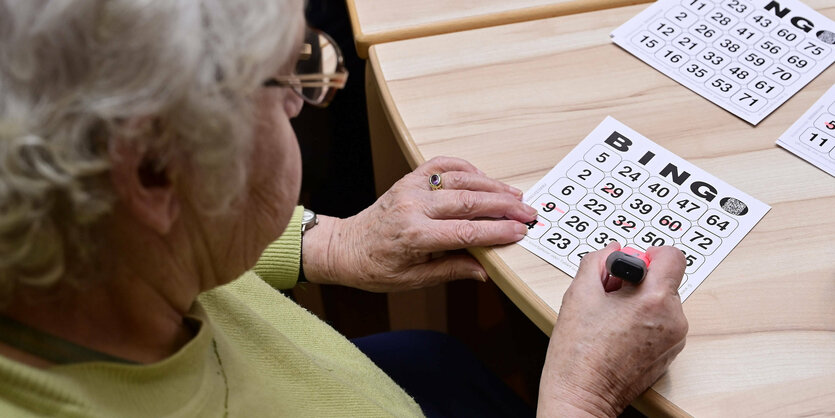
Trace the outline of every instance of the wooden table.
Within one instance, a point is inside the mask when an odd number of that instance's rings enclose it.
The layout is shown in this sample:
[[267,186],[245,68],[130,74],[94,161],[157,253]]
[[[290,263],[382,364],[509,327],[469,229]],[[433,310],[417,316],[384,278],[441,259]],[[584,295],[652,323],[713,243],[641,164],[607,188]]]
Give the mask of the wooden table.
[[652,0],[426,0],[422,1],[406,0],[347,0],[358,55],[362,58],[367,58],[368,47],[375,44],[438,34],[565,15],[647,2]]
[[[614,45],[607,34],[647,6],[641,5],[377,45],[370,49],[370,59],[381,100],[407,159],[412,167],[438,154],[464,157],[492,176],[525,190],[538,180],[609,114],[710,173],[772,206],[771,210],[683,305],[691,326],[686,347],[665,376],[634,404],[645,413],[704,416],[798,416],[835,414],[835,206],[835,179],[775,145],[775,140],[835,82],[835,69],[831,67],[755,128],[695,94]],[[499,248],[473,250],[502,290],[546,333],[551,332],[563,294],[572,279],[516,244]],[[829,0],[810,0],[806,4],[835,19],[835,5]]]

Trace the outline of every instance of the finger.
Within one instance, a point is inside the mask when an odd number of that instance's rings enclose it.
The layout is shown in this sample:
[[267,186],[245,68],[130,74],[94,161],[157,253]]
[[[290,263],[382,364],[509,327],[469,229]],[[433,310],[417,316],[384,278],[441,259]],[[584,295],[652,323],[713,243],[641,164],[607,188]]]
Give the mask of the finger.
[[589,253],[582,258],[578,271],[571,286],[574,287],[596,291],[605,290],[605,281],[609,275],[606,269],[605,262],[610,253],[620,250],[620,243],[613,241],[601,250]]
[[489,192],[507,194],[511,195],[518,200],[522,198],[522,191],[516,188],[494,179],[485,176],[464,171],[450,171],[441,173],[444,189],[465,190]]
[[483,282],[487,280],[487,273],[475,258],[467,254],[456,254],[442,257],[412,267],[409,272],[410,278],[409,282],[412,288],[419,288],[433,286],[438,284],[456,280],[469,279],[477,280]]
[[678,288],[683,278],[684,270],[686,266],[684,257],[681,251],[671,246],[664,246],[662,247],[650,247],[646,253],[650,261],[649,267],[644,282],[643,287],[656,288],[662,287],[670,291],[675,294],[678,294]]
[[465,160],[453,157],[438,156],[433,158],[417,167],[413,173],[414,173],[420,176],[427,177],[433,174],[454,171],[461,171],[484,175],[484,173],[479,170],[473,165]]
[[527,232],[527,228],[524,224],[511,220],[433,220],[426,226],[426,231],[416,238],[418,247],[429,251],[447,251],[477,246],[490,246],[511,243],[521,240]]
[[623,285],[623,280],[616,276],[607,273],[603,283],[605,293],[611,292],[619,290]]
[[431,193],[431,200],[427,201],[426,215],[434,219],[471,219],[487,217],[494,218],[505,218],[521,222],[529,222],[536,219],[537,212],[535,209],[507,194],[453,190],[439,190]]

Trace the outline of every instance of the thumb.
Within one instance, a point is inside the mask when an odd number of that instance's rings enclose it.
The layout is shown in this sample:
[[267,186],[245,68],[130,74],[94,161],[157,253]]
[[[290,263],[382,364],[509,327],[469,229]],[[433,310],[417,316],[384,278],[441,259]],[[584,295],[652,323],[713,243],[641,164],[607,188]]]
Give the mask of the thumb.
[[601,250],[584,255],[577,273],[571,286],[590,291],[604,291],[604,281],[608,275],[605,265],[606,260],[609,255],[614,252],[620,250],[620,243],[613,241]]

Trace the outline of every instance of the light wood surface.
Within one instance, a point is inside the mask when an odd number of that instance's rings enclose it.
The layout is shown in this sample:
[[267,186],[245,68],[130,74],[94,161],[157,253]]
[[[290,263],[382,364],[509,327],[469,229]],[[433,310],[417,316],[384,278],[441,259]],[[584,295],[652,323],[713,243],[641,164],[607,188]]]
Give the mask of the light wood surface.
[[650,0],[427,0],[423,1],[405,0],[346,0],[351,21],[358,55],[366,59],[368,47],[375,44],[432,35],[565,15],[649,2]]
[[[439,154],[466,158],[491,176],[525,190],[535,183],[609,114],[692,163],[773,207],[770,211],[683,305],[690,324],[687,346],[664,377],[634,404],[643,411],[654,414],[706,416],[822,416],[835,414],[835,198],[835,179],[775,145],[775,140],[835,82],[835,68],[828,69],[755,128],[680,85],[613,44],[608,33],[647,6],[641,5],[377,45],[370,49],[370,62],[379,85],[381,98],[400,145],[412,167]],[[502,290],[544,331],[550,334],[563,293],[572,279],[516,244],[499,248],[473,250]],[[808,0],[806,4],[835,19],[835,5],[829,0]]]

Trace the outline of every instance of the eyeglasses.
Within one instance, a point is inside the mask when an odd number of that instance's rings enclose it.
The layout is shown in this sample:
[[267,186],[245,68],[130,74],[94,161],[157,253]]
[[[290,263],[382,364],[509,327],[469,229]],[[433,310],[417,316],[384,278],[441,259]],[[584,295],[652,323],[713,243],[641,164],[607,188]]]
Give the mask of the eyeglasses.
[[266,87],[289,87],[307,103],[319,107],[326,107],[332,100],[337,90],[344,87],[349,73],[344,66],[343,56],[338,46],[330,36],[321,31],[308,27],[306,30],[300,56],[292,75],[274,77],[267,80],[262,84]]

